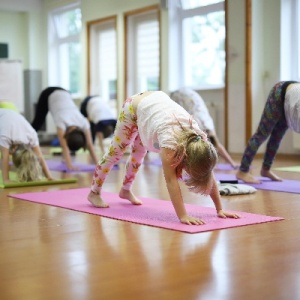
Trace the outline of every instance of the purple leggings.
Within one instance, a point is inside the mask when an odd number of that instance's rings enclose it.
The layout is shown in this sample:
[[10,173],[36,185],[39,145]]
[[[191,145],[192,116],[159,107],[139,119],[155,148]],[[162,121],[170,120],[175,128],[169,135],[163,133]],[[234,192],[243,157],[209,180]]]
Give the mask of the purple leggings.
[[123,183],[123,188],[126,190],[130,190],[132,184],[147,152],[147,150],[143,145],[141,141],[137,125],[137,118],[132,105],[132,99],[128,98],[124,103],[121,111],[119,115],[113,138],[109,149],[97,165],[94,173],[91,188],[94,193],[100,193],[105,180],[112,167],[120,160],[128,147],[132,146],[131,153],[127,161],[125,177]]
[[284,105],[285,92],[289,84],[295,83],[291,81],[284,81],[278,83],[271,89],[258,127],[254,135],[249,140],[241,161],[240,170],[244,172],[248,172],[251,164],[258,149],[261,145],[269,137],[263,161],[263,169],[268,170],[270,169],[273,162],[282,139],[288,128],[285,116]]

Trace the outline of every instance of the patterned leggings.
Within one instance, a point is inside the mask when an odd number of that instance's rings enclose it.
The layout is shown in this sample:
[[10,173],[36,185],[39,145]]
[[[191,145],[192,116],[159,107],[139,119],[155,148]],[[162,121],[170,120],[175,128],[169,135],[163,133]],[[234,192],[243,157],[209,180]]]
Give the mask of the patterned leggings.
[[288,128],[285,117],[284,106],[284,100],[286,89],[289,84],[294,82],[283,81],[276,84],[271,90],[268,97],[260,122],[256,132],[249,140],[241,161],[240,170],[244,172],[248,172],[251,164],[258,149],[263,142],[269,137],[263,161],[263,169],[268,170],[270,169],[273,162],[282,139]]
[[91,189],[94,193],[101,193],[101,190],[107,176],[111,169],[122,157],[126,149],[132,144],[131,153],[126,164],[126,172],[122,187],[126,190],[130,190],[139,168],[142,163],[147,152],[147,150],[142,143],[139,135],[137,123],[137,118],[132,105],[132,98],[128,98],[124,103],[121,111],[119,115],[116,127],[112,141],[108,151],[98,163],[95,169],[92,182]]

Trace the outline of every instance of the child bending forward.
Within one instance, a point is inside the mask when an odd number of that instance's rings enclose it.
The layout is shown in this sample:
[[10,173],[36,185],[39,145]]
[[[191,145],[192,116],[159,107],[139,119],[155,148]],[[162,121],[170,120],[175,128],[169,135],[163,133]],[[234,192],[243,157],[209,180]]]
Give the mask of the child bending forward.
[[43,175],[49,180],[53,180],[52,176],[45,161],[39,145],[38,135],[27,120],[19,113],[11,109],[0,108],[0,139],[1,161],[1,166],[3,181],[5,183],[12,182],[9,177],[10,161],[10,154],[12,157],[12,161],[16,169],[17,177],[20,182],[36,181],[41,180]]
[[173,205],[180,222],[187,224],[204,224],[204,220],[188,215],[185,208],[178,180],[184,170],[187,176],[184,180],[189,189],[194,192],[210,195],[214,203],[218,216],[224,218],[228,217],[239,218],[238,214],[223,212],[219,192],[212,171],[217,161],[217,154],[213,145],[209,142],[205,133],[199,129],[198,125],[182,107],[170,99],[168,95],[160,91],[154,92],[145,92],[131,97],[126,100],[120,113],[110,148],[97,165],[93,177],[91,189],[87,199],[95,206],[104,208],[109,206],[101,197],[102,186],[110,170],[122,157],[127,147],[132,146],[132,150],[126,165],[126,172],[122,187],[119,194],[120,198],[127,199],[135,205],[139,205],[143,203],[132,193],[131,188],[138,170],[143,161],[147,151],[160,153],[167,188]]

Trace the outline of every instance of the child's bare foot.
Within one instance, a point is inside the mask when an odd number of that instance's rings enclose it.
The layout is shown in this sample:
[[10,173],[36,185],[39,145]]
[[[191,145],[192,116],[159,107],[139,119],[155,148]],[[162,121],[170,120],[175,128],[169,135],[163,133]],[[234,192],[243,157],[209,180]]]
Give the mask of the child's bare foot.
[[243,172],[239,170],[238,170],[236,174],[236,178],[243,181],[247,183],[253,183],[257,184],[262,183],[254,177],[250,172]]
[[88,196],[88,200],[92,205],[96,207],[105,208],[109,207],[109,205],[103,201],[103,200],[99,194],[93,193],[91,190]]
[[137,198],[135,196],[130,190],[126,190],[122,188],[120,191],[119,196],[120,198],[129,200],[132,204],[137,205],[141,205],[142,203],[142,201],[141,201]]
[[282,178],[279,177],[271,171],[269,170],[261,169],[261,176],[270,178],[273,181],[282,181]]

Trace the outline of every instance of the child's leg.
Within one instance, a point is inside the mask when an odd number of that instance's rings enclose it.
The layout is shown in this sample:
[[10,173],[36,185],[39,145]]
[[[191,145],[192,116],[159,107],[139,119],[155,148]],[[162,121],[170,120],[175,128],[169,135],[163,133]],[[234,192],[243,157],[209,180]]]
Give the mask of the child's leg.
[[63,88],[55,87],[49,87],[42,91],[42,92],[39,97],[36,107],[34,120],[33,120],[31,124],[33,128],[37,131],[42,127],[45,122],[46,118],[47,115],[49,110],[48,105],[48,101],[49,97],[54,91],[60,89],[60,90]]
[[95,206],[105,207],[109,206],[101,199],[100,193],[104,182],[108,174],[113,166],[120,160],[128,146],[133,142],[138,134],[138,130],[137,126],[136,117],[131,103],[131,99],[127,99],[123,106],[123,108],[120,113],[116,128],[108,151],[97,165],[94,173],[91,187],[92,195],[91,192],[88,198]]
[[285,117],[283,116],[277,123],[272,132],[270,136],[269,140],[267,144],[266,151],[264,155],[263,165],[263,169],[268,170],[270,170],[271,166],[273,162],[282,139],[286,132],[288,128]]
[[143,145],[142,143],[139,135],[137,135],[133,145],[131,154],[127,161],[126,166],[126,172],[122,188],[119,194],[120,197],[126,199],[130,200],[132,203],[137,205],[143,203],[138,199],[137,199],[131,191],[131,188],[132,184],[141,165],[147,152],[147,150]]
[[281,98],[281,87],[284,82],[280,82],[273,87],[270,93],[265,106],[258,128],[256,132],[250,139],[243,155],[241,162],[240,171],[244,172],[248,172],[251,164],[256,153],[261,144],[264,142],[273,131],[277,123],[281,121],[284,116],[284,107],[283,102]]
[[269,141],[268,141],[266,150],[261,171],[261,175],[265,177],[267,177],[274,181],[282,181],[282,179],[270,170],[278,149],[280,145],[282,139],[288,128],[285,118],[281,118],[281,120],[277,123],[272,132]]

